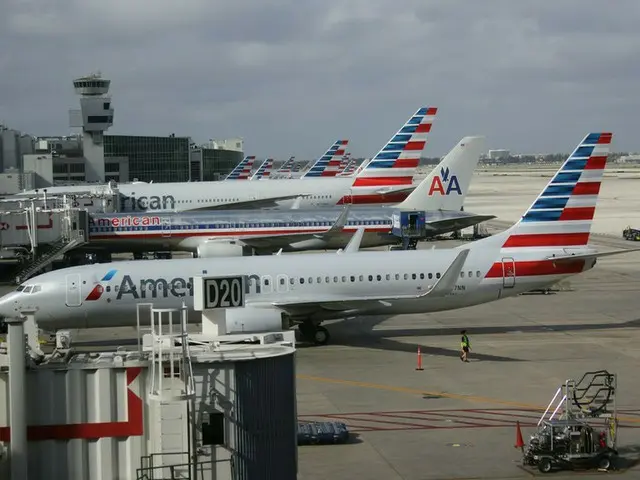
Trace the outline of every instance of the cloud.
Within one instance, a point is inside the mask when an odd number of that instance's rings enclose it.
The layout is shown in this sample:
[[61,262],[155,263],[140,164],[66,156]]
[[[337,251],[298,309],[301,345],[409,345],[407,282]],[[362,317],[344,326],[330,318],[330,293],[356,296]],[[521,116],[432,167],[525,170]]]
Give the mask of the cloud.
[[636,35],[640,6],[635,0],[618,0],[612,9],[595,0],[566,0],[558,2],[435,0],[348,0],[233,0],[132,1],[60,0],[44,3],[33,0],[6,0],[0,23],[0,69],[0,120],[33,134],[62,134],[68,131],[66,109],[78,107],[71,85],[72,78],[100,69],[111,80],[116,122],[110,133],[191,135],[196,141],[242,135],[247,153],[263,156],[314,158],[336,138],[350,138],[354,155],[373,155],[418,107],[431,104],[440,108],[425,155],[444,155],[463,135],[486,134],[489,146],[523,152],[570,151],[587,131],[606,129],[615,132],[618,150],[640,150],[635,127],[639,103],[636,84],[640,71],[640,37]]

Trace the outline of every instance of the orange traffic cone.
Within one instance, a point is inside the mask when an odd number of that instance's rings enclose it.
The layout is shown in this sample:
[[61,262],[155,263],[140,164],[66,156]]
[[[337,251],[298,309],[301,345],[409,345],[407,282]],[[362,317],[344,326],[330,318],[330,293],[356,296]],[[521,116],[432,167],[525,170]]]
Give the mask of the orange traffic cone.
[[525,445],[522,434],[519,422],[518,420],[516,423],[516,442],[514,446],[514,448],[519,448],[522,450]]
[[421,350],[420,346],[418,346],[417,353],[417,365],[416,370],[420,370],[419,371],[423,370],[422,363],[422,357]]

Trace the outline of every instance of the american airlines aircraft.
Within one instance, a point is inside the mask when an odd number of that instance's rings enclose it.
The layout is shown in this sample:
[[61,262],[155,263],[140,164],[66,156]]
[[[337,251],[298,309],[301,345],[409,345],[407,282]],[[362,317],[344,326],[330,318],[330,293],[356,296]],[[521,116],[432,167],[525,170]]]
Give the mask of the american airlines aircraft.
[[318,344],[328,343],[330,333],[319,324],[326,320],[356,316],[425,313],[456,309],[494,301],[552,285],[565,278],[592,269],[599,257],[631,251],[599,252],[588,245],[598,195],[612,137],[611,133],[590,133],[582,141],[519,221],[507,230],[487,238],[453,248],[388,252],[356,252],[361,229],[356,234],[353,243],[340,253],[285,255],[233,258],[132,261],[67,268],[34,277],[0,299],[0,316],[13,317],[26,310],[36,310],[35,319],[39,327],[46,330],[134,325],[138,302],[153,302],[156,308],[177,308],[184,302],[190,310],[189,321],[196,322],[200,319],[193,310],[193,284],[195,276],[235,277],[244,278],[246,299],[244,308],[232,308],[225,311],[228,331],[272,331],[297,324],[305,337]]
[[250,180],[259,180],[265,178],[269,178],[271,174],[274,162],[272,158],[267,158],[260,166],[255,173],[251,176]]
[[[127,212],[196,210],[222,208],[289,208],[297,202],[299,206],[312,208],[345,204],[391,204],[401,202],[414,189],[413,176],[419,164],[420,158],[437,111],[436,107],[424,107],[419,109],[385,145],[367,166],[354,177],[306,178],[300,181],[291,181],[287,179],[274,179],[267,182],[239,182],[231,181],[122,184],[118,186],[120,207],[118,211]],[[105,186],[93,187],[75,186],[71,187],[51,187],[47,189],[47,195],[61,196],[67,194],[79,195],[80,192],[104,190]],[[77,198],[78,207],[91,209],[93,202],[89,199]],[[38,195],[34,190],[10,197],[17,199]]]
[[416,223],[423,223],[429,236],[439,235],[472,226],[495,217],[491,215],[478,215],[461,211],[480,156],[485,150],[485,137],[472,136],[461,139],[454,147],[405,200],[394,207],[380,206],[363,206],[347,211],[341,206],[302,210],[298,209],[265,211],[228,210],[224,211],[136,214],[90,214],[89,243],[83,250],[118,252],[138,252],[175,250],[192,252],[201,258],[273,253],[281,249],[286,252],[316,249],[334,249],[343,248],[357,228],[364,225],[365,231],[360,247],[373,247],[398,244],[401,239],[392,233],[393,219],[398,210],[414,210],[415,230],[422,227]]
[[245,156],[243,160],[235,167],[223,181],[236,180],[248,180],[250,176],[256,157],[254,156]]

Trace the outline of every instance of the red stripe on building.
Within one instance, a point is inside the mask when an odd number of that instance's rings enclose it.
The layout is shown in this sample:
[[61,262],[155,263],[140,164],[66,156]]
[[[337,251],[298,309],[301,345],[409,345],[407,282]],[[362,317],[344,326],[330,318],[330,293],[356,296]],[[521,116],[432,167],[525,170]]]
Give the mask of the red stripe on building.
[[610,144],[612,139],[612,133],[602,133],[598,141],[598,144]]
[[566,246],[587,245],[589,238],[589,232],[581,232],[577,233],[563,233],[541,234],[516,234],[509,237],[502,248],[513,247],[536,247],[559,246]]
[[432,125],[431,123],[423,123],[418,125],[414,133],[429,133],[431,129]]
[[601,182],[582,182],[576,184],[572,192],[572,195],[595,195],[599,194]]
[[407,151],[419,151],[423,150],[426,143],[426,141],[409,141],[402,150]]
[[413,182],[413,176],[392,176],[390,177],[357,177],[354,182],[352,186],[355,187],[363,187],[384,186],[407,185],[411,185]]
[[[87,439],[139,436],[143,435],[143,400],[128,388],[127,393],[127,420],[119,422],[110,422],[75,424],[27,426],[27,437],[29,441]],[[126,376],[128,387],[137,378],[142,370],[140,367],[126,369]],[[10,427],[0,427],[0,441],[10,442]]]
[[602,170],[605,168],[607,160],[607,156],[595,156],[589,158],[584,168],[586,170]]
[[[552,260],[538,260],[534,261],[515,261],[515,277],[541,276],[550,275],[575,274],[582,272],[585,264],[584,260],[556,262]],[[501,278],[505,276],[503,272],[503,262],[495,262],[484,278]],[[509,273],[513,266],[512,262],[505,262],[505,268]],[[513,275],[509,274],[508,277],[513,277]]]
[[565,207],[559,219],[560,221],[567,220],[592,220],[594,216],[595,212],[595,206],[593,207]]

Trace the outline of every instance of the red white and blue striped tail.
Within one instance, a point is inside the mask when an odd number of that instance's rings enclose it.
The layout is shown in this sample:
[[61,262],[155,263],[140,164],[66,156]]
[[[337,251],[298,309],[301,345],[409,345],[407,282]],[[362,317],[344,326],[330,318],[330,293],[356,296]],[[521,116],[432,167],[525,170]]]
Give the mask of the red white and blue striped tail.
[[567,247],[584,246],[588,243],[601,183],[611,145],[612,133],[589,133],[565,162],[532,205],[516,224],[507,231],[507,238],[502,248],[540,247]]
[[276,173],[291,173],[295,162],[295,156],[291,156],[285,163],[280,166]]
[[353,187],[373,187],[403,185],[412,185],[414,176],[420,161],[421,154],[426,144],[428,135],[430,131],[437,112],[437,107],[421,107],[387,143],[367,165],[356,176]]
[[267,178],[270,176],[273,166],[273,162],[274,162],[273,158],[267,158],[260,166],[256,172],[253,175],[250,180],[259,180],[263,178]]
[[256,156],[246,156],[232,171],[224,180],[245,180],[249,179],[255,160]]
[[303,178],[334,177],[340,172],[340,167],[341,161],[346,151],[346,147],[348,144],[348,140],[338,140],[325,152],[306,173],[300,177]]

